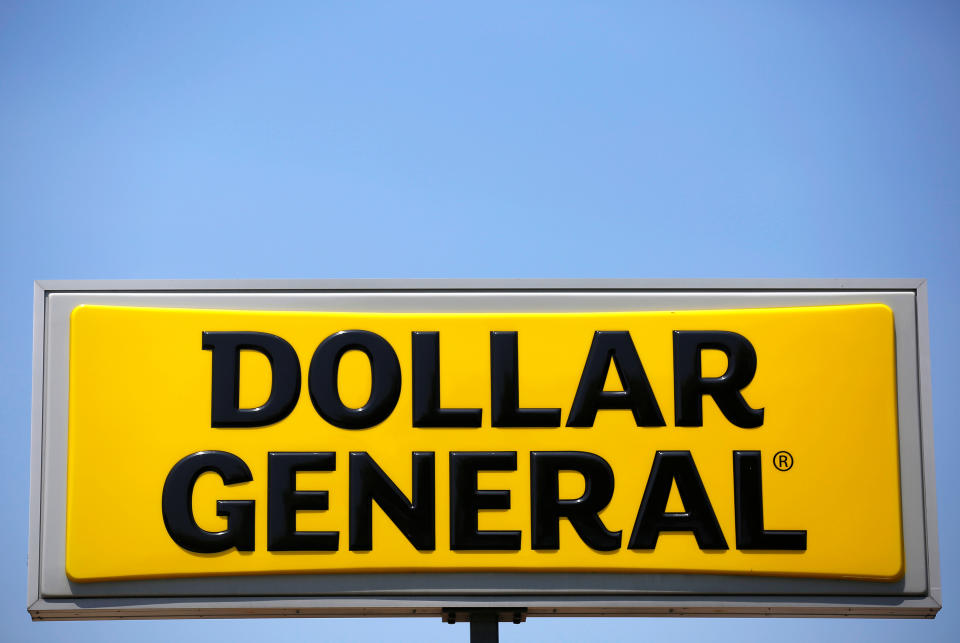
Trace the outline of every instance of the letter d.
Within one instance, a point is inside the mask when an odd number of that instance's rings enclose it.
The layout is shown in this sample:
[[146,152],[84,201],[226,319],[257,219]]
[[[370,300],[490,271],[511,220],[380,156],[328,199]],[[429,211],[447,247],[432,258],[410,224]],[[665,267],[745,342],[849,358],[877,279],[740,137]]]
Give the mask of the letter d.
[[[203,349],[212,351],[212,379],[211,426],[215,428],[245,428],[266,426],[280,421],[289,415],[295,406],[300,392],[301,370],[297,354],[291,345],[276,335],[258,332],[221,332],[203,331]],[[241,350],[255,350],[265,355],[270,362],[272,374],[271,392],[268,399],[262,406],[248,409],[239,409],[239,358]]]

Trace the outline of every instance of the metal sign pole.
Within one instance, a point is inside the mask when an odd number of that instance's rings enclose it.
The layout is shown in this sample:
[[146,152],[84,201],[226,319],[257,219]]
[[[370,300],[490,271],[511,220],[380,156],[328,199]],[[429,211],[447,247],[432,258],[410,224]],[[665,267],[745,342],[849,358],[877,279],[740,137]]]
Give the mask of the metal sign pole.
[[470,643],[499,643],[499,619],[495,613],[472,613],[470,616]]

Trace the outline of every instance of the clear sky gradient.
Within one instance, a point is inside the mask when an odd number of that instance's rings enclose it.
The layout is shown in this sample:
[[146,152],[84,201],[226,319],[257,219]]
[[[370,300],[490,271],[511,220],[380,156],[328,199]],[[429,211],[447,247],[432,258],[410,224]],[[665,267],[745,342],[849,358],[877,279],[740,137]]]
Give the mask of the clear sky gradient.
[[423,277],[921,277],[929,280],[940,535],[945,608],[936,621],[674,619],[538,620],[501,627],[502,640],[810,640],[960,640],[955,590],[960,571],[956,540],[960,512],[958,467],[960,266],[960,3],[948,2],[667,3],[660,9],[610,2],[456,3],[16,2],[0,1],[0,424],[3,472],[0,485],[0,641],[317,640],[468,640],[467,627],[433,620],[300,620],[31,623],[25,610],[33,279],[62,278]]

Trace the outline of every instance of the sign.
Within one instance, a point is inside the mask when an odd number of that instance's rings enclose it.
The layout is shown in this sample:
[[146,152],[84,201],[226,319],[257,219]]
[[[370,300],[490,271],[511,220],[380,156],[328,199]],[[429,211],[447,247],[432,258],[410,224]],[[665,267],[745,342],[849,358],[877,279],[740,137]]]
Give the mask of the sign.
[[810,283],[494,282],[60,283],[38,286],[37,372],[43,413],[35,420],[34,487],[30,610],[35,618],[276,615],[439,615],[442,611],[498,608],[527,615],[686,613],[933,616],[939,607],[923,285],[910,282]]

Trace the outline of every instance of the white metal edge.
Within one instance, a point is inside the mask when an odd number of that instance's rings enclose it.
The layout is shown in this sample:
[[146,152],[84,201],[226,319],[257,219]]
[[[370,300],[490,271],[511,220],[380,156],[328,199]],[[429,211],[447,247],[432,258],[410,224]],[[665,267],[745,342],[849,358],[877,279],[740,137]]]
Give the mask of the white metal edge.
[[28,570],[27,604],[32,604],[40,598],[39,587],[40,545],[40,505],[42,477],[41,473],[42,459],[43,397],[44,375],[43,369],[45,326],[45,290],[40,282],[34,282],[32,377],[30,460]]
[[196,279],[70,280],[42,280],[38,282],[45,291],[59,291],[176,290],[199,291],[207,290],[228,291],[259,290],[388,290],[537,289],[555,290],[560,289],[732,290],[743,289],[775,289],[786,290],[847,289],[870,290],[877,289],[916,290],[924,281],[920,279],[782,279],[778,278],[714,279],[419,279],[399,279]]
[[922,464],[927,544],[928,595],[942,606],[942,592],[940,571],[938,525],[936,494],[932,402],[932,388],[929,317],[926,281],[917,286],[916,297],[917,323],[917,346],[920,401],[920,426],[922,438]]
[[204,606],[178,599],[132,600],[56,600],[42,599],[29,607],[33,620],[89,620],[112,619],[201,618],[337,617],[441,617],[447,610],[466,611],[477,608],[521,611],[528,617],[668,616],[789,617],[890,617],[933,618],[940,605],[928,597],[898,599],[893,597],[866,599],[856,604],[813,599],[798,604],[793,597],[757,599],[753,597],[733,598],[726,596],[667,597],[660,600],[593,598],[587,597],[566,601],[560,601],[520,595],[502,597],[495,601],[467,596],[456,596],[430,599],[313,598],[277,597],[266,600],[208,600]]

